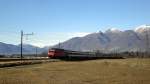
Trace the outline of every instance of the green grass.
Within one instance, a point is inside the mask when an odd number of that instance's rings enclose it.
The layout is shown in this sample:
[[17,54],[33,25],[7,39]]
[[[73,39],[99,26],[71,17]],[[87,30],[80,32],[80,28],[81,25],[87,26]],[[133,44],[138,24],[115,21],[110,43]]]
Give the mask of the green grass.
[[58,62],[53,62],[41,64],[31,65],[22,66],[5,68],[1,68],[0,71],[0,84],[150,84],[150,59],[107,59],[103,60],[94,60],[75,62],[66,62],[62,61]]

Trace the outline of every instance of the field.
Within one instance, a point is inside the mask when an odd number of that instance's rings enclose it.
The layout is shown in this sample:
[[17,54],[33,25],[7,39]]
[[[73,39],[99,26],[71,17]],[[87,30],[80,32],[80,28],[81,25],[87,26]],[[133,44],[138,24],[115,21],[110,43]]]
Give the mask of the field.
[[0,84],[150,84],[150,59],[99,59],[99,60],[79,61],[64,61],[54,62],[39,64],[32,65],[18,66],[14,67],[0,68]]

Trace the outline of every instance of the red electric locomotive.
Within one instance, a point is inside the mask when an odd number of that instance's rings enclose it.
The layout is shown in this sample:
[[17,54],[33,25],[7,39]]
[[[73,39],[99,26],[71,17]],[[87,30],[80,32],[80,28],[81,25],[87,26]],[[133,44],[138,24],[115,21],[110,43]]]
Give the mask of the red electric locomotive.
[[55,48],[51,48],[53,49],[49,49],[48,53],[48,57],[51,58],[62,58],[66,56],[65,50],[63,49]]

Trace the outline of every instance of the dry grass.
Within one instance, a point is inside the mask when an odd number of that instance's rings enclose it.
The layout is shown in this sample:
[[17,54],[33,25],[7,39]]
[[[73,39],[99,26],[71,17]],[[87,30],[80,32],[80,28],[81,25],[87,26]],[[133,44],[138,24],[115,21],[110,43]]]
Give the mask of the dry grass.
[[150,84],[150,59],[108,59],[104,60],[92,60],[88,61],[72,62],[54,62],[42,64],[32,65],[22,66],[6,68],[1,68],[0,71],[0,84]]

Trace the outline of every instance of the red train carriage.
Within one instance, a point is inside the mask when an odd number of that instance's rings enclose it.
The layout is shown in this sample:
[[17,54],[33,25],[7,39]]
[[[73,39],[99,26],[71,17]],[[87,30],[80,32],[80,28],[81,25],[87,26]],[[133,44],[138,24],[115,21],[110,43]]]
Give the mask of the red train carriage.
[[64,49],[52,48],[53,49],[49,49],[48,54],[49,58],[58,58],[65,57],[66,53],[64,52],[65,50]]
[[58,59],[65,58],[89,58],[94,57],[93,53],[85,52],[75,51],[67,50],[56,48],[51,48],[53,49],[49,49],[48,53],[48,57],[51,58],[60,58]]
[[67,50],[56,48],[51,48],[53,49],[49,49],[48,53],[48,57],[51,58],[65,59],[63,58],[67,59],[65,58],[70,59],[94,59],[103,58],[107,58],[108,60],[108,58],[112,59],[119,58],[119,59],[124,57],[110,55],[108,54],[99,54],[92,52],[87,52],[75,51]]

